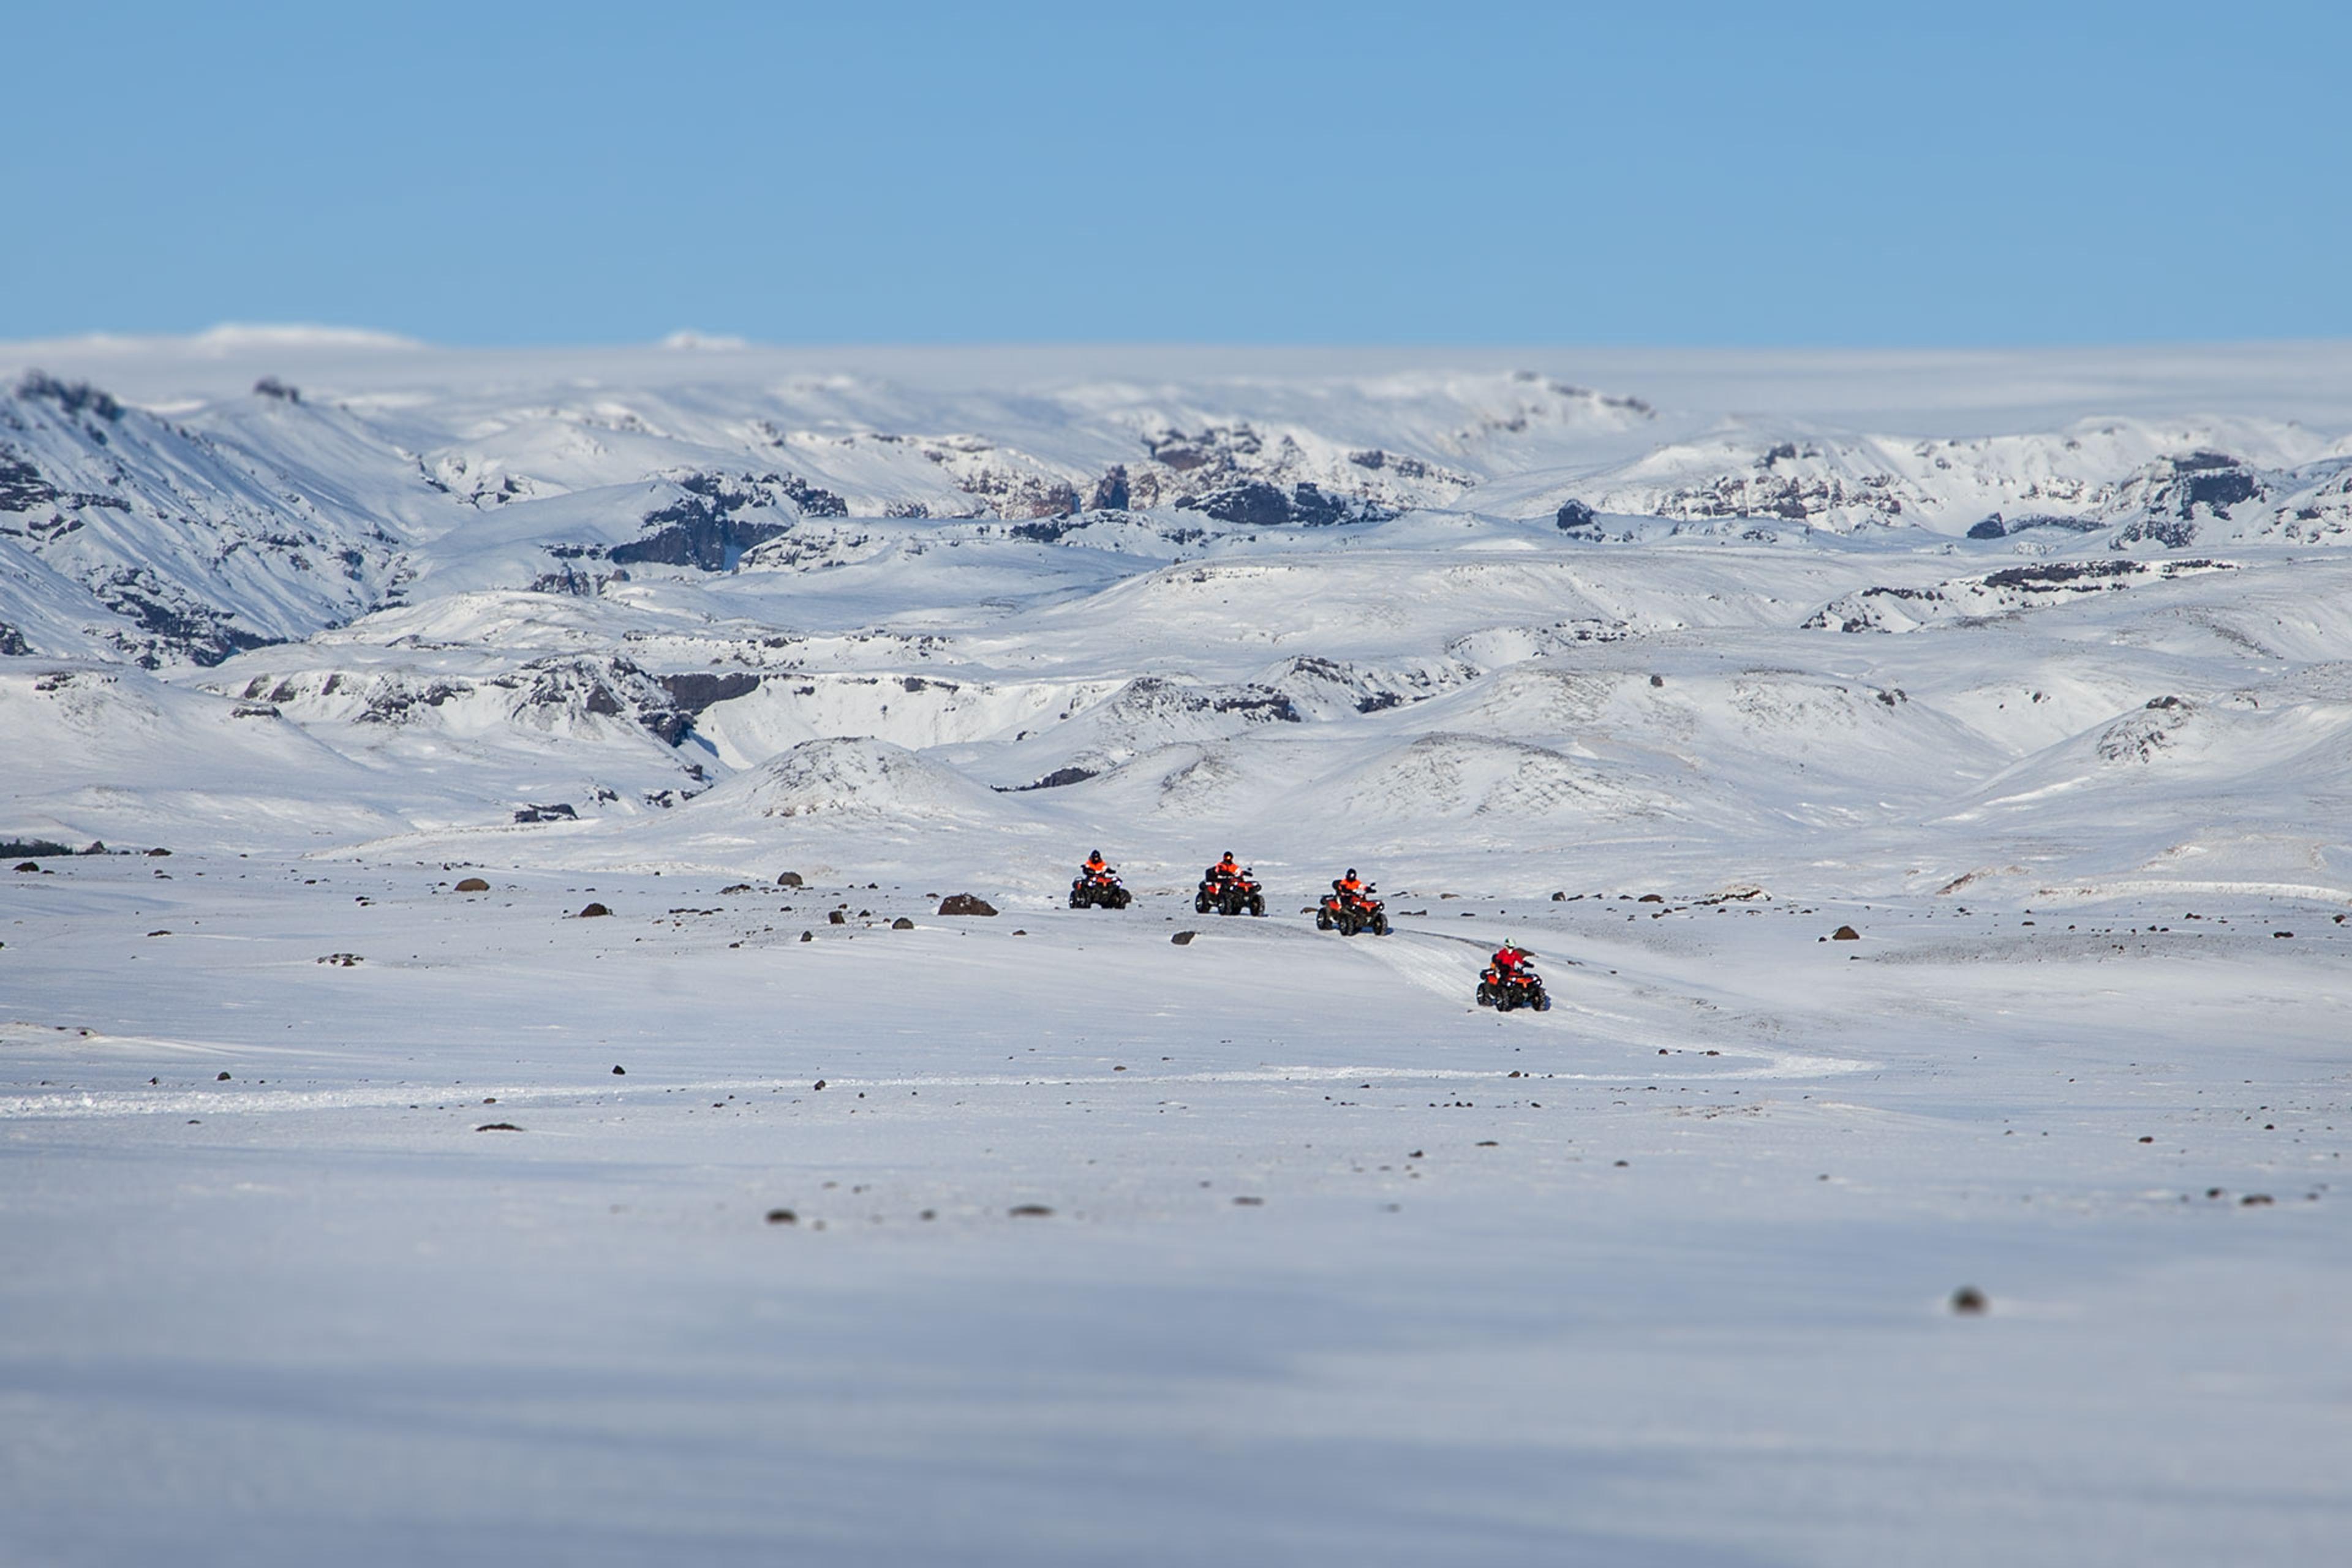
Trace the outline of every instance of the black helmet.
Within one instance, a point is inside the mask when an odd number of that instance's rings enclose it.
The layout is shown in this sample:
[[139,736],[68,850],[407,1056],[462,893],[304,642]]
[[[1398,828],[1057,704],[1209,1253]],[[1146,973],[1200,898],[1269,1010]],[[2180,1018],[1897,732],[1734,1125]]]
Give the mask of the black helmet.
[[1358,875],[1356,868],[1349,868],[1345,874],[1348,879],[1355,879]]
[[1223,858],[1230,860],[1235,858],[1233,851],[1228,849],[1223,853]]
[[1090,851],[1090,858],[1095,859],[1099,859],[1103,858],[1101,852],[1098,848],[1094,850]]

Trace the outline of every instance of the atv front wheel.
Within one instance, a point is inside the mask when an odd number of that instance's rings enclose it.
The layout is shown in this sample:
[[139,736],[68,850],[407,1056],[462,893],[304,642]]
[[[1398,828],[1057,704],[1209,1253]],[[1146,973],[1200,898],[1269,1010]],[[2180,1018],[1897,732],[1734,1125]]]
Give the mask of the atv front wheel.
[[1391,933],[1391,925],[1386,916],[1382,914],[1375,918],[1372,927],[1374,933],[1378,936],[1385,936]]

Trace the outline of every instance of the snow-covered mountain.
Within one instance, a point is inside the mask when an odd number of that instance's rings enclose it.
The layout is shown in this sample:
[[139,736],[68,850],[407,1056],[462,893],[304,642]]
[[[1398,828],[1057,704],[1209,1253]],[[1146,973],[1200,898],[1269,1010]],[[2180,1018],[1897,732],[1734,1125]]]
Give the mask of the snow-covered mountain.
[[1864,357],[1785,369],[1631,360],[1538,368],[1500,361],[1108,353],[808,357],[698,344],[598,355],[451,353],[395,342],[264,337],[18,346],[0,411],[0,722],[13,744],[9,827],[56,837],[241,839],[265,795],[316,838],[536,833],[579,863],[727,863],[769,840],[900,816],[907,836],[991,830],[1015,876],[1049,885],[1070,840],[1128,833],[1131,856],[1181,867],[1210,836],[1253,836],[1271,858],[1447,847],[1521,856],[1566,847],[1621,865],[1726,852],[1793,869],[1832,844],[1879,883],[2143,875],[2242,817],[2251,756],[2303,781],[2274,810],[2312,881],[2336,886],[2351,615],[2352,353],[2281,348],[2189,366],[2053,355],[1958,370]]

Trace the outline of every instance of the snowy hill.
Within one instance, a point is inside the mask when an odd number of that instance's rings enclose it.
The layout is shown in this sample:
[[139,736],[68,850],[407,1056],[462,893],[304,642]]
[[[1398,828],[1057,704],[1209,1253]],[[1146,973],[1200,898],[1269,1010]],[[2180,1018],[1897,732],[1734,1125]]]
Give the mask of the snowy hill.
[[[753,800],[771,837],[845,802],[919,858],[942,833],[1000,835],[1007,877],[1051,886],[1062,836],[1130,838],[1130,855],[1172,869],[1201,858],[1202,838],[1250,833],[1274,862],[1318,863],[1372,841],[1396,853],[1499,855],[1498,876],[1549,877],[1513,858],[1567,848],[1612,877],[1674,857],[1790,876],[1833,837],[1846,879],[1935,886],[1995,863],[2080,879],[2160,876],[2103,822],[2189,840],[2243,809],[2248,748],[2324,756],[2337,709],[2330,670],[2352,653],[2352,353],[2283,348],[2207,363],[2168,407],[2134,356],[2012,358],[1974,384],[1858,358],[1831,375],[1793,364],[1773,390],[1753,363],[1600,369],[1251,356],[853,356],[829,373],[789,353],[724,348],[585,355],[457,354],[411,344],[247,333],[192,342],[25,345],[0,407],[0,673],[11,738],[38,740],[10,780],[7,827],[49,836],[245,843],[256,816],[218,791],[153,798],[148,787],[193,767],[235,777],[265,731],[295,742],[256,794],[319,803],[301,837],[446,836],[568,822],[548,850],[579,865],[720,860],[775,843],[705,826]],[[2333,881],[2342,779],[2317,768],[2273,813]],[[1997,784],[2038,775],[2033,847],[1973,842],[2016,815]],[[1888,416],[1842,424],[1875,388]]]

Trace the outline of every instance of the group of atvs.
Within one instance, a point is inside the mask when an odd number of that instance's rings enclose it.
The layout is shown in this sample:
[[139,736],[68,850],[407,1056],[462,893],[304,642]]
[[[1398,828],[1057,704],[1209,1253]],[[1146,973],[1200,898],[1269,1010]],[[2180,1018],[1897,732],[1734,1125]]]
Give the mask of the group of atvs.
[[[1506,942],[1482,973],[1475,994],[1477,1005],[1506,1012],[1520,1008],[1549,1010],[1551,1002],[1528,952]],[[1374,887],[1360,879],[1354,868],[1349,868],[1314,909],[1317,929],[1352,937],[1365,932],[1386,937],[1392,929]],[[1193,896],[1195,913],[1263,917],[1266,912],[1265,891],[1249,867],[1243,867],[1229,850],[1204,872]],[[1070,887],[1069,908],[1125,910],[1133,898],[1098,851],[1092,852]]]

